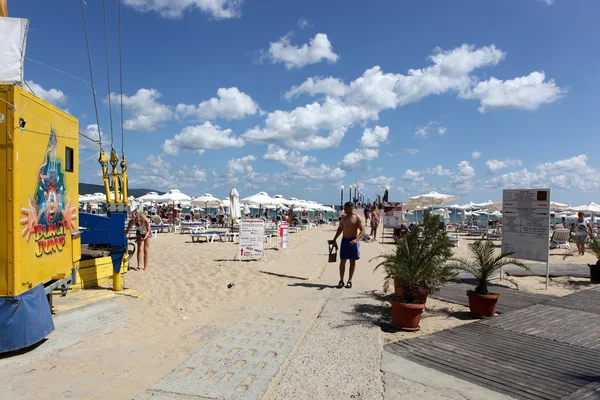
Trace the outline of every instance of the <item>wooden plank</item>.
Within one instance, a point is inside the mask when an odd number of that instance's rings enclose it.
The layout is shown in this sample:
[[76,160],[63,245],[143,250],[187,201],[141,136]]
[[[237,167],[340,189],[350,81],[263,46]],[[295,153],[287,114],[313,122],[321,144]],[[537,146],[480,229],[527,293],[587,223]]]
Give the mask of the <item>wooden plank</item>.
[[[384,346],[386,350],[427,366],[509,395],[521,399],[560,399],[588,385],[598,377],[593,373],[600,364],[600,351],[588,349],[529,335],[502,329],[493,325],[501,325],[504,321],[498,322],[502,317],[475,323]],[[559,316],[564,314],[564,310],[549,311],[542,307],[545,313],[555,313]],[[520,310],[523,315],[535,314],[535,310]],[[508,313],[505,319],[514,322],[515,317]]]
[[591,313],[600,314],[600,288],[592,288],[562,297],[551,299],[543,304],[555,307],[560,307],[568,309],[584,311]]
[[600,380],[598,380],[572,393],[568,396],[565,397],[561,400],[600,400]]
[[596,339],[600,339],[600,315],[596,314],[541,305],[535,305],[528,308],[512,312],[489,320],[481,321],[482,324],[506,330],[566,343],[591,349],[595,344]]

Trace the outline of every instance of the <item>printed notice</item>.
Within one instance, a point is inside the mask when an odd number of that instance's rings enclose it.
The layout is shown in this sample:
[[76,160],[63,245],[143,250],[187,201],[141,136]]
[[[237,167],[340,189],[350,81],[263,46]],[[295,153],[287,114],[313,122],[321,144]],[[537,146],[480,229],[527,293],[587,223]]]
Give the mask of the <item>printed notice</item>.
[[264,250],[264,240],[265,234],[264,225],[264,221],[260,219],[243,219],[240,224],[239,248],[238,255],[241,257],[262,257]]
[[278,249],[283,250],[284,250],[288,249],[289,227],[289,223],[285,222],[280,222],[278,225],[278,239],[277,243],[278,245]]
[[502,237],[502,252],[514,252],[511,257],[521,259],[544,262],[548,262],[549,253],[550,195],[550,189],[525,189],[521,190],[503,190],[503,214]]

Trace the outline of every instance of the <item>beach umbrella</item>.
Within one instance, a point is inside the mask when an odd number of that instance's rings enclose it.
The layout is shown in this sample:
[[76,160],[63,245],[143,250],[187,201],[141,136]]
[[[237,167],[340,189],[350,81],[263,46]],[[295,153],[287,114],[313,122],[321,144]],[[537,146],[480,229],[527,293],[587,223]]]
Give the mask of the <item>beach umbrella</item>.
[[166,194],[160,196],[156,201],[164,202],[181,203],[188,203],[191,201],[191,197],[181,192],[180,190],[176,189],[172,189],[165,193]]
[[259,193],[252,195],[240,200],[241,203],[246,204],[257,204],[259,209],[259,216],[262,210],[262,206],[267,205],[276,206],[280,203],[271,197],[265,192],[259,192]]
[[203,205],[205,209],[206,208],[213,207],[218,207],[222,204],[221,200],[215,197],[208,193],[206,193],[199,197],[197,197],[192,199],[192,204],[197,205]]
[[551,202],[550,206],[552,210],[553,209],[567,209],[571,206],[569,204],[565,204],[556,202]]
[[414,202],[433,207],[434,206],[440,206],[444,204],[452,201],[459,200],[459,198],[455,196],[451,195],[443,194],[433,191],[426,194],[410,197],[409,200]]
[[242,217],[240,207],[239,193],[235,188],[232,188],[228,198],[230,204],[229,215],[230,220],[234,223]]
[[144,202],[154,202],[159,201],[159,200],[161,196],[156,192],[148,192],[148,193],[136,199],[139,201]]
[[600,205],[597,204],[593,202],[589,202],[588,204],[574,207],[568,208],[569,211],[589,213],[596,214],[596,213],[600,213]]
[[496,202],[496,203],[490,200],[487,201],[482,203],[476,203],[470,202],[470,206],[473,208],[486,208],[493,207],[494,204],[499,203],[501,204],[501,202]]

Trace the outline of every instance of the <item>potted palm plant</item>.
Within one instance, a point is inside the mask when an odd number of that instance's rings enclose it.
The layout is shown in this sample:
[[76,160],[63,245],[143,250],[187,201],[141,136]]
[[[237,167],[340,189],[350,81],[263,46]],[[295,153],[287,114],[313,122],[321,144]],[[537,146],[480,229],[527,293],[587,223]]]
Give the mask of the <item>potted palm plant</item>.
[[452,245],[446,233],[440,226],[439,216],[435,216],[426,211],[424,215],[423,223],[414,227],[411,231],[396,242],[393,252],[375,257],[379,262],[374,271],[383,266],[386,273],[384,285],[384,292],[388,291],[391,285],[396,281],[396,291],[401,290],[404,297],[395,296],[390,299],[392,310],[392,322],[398,328],[409,331],[419,330],[419,324],[425,305],[424,293],[432,293],[438,290],[449,280],[456,277],[456,272],[445,263],[452,255]]
[[496,293],[490,293],[487,286],[490,280],[502,267],[511,264],[529,270],[527,266],[518,260],[509,258],[514,253],[510,252],[506,252],[496,253],[495,246],[492,241],[487,241],[479,240],[469,245],[469,248],[473,259],[452,259],[453,263],[449,266],[457,270],[466,272],[474,276],[477,282],[475,289],[467,292],[469,302],[470,314],[475,317],[480,318],[492,317],[496,311],[496,305],[499,299],[500,295]]

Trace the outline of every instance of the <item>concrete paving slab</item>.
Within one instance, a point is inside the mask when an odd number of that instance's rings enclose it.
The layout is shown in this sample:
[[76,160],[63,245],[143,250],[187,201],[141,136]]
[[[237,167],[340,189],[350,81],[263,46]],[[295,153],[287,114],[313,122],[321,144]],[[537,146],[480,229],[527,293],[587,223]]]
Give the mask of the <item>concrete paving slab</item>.
[[509,400],[514,398],[490,390],[485,388],[426,367],[389,352],[384,349],[381,364],[385,386],[384,400],[406,400],[418,398],[424,400]]
[[[261,399],[267,390],[271,382],[303,333],[309,322],[309,318],[293,315],[262,313],[255,313],[243,318],[225,330],[166,377],[150,388],[149,392],[158,392],[172,396],[193,396],[212,399]],[[138,395],[135,400],[148,398],[147,393]]]
[[329,299],[315,322],[308,332],[286,368],[285,372],[275,388],[273,395],[267,398],[286,400],[293,399],[381,399],[383,391],[380,368],[380,362],[382,343],[380,327],[361,317],[355,311],[357,306],[376,306],[380,303],[372,297],[353,290],[341,289],[333,289]]

